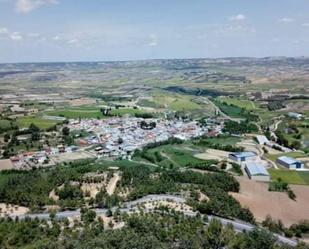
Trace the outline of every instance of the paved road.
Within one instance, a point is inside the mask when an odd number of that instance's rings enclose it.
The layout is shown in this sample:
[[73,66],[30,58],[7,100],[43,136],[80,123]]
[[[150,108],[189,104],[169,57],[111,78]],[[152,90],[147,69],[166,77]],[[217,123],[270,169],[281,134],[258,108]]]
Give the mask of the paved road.
[[[124,203],[123,207],[120,208],[120,212],[130,213],[136,211],[136,205],[151,201],[172,201],[178,203],[185,203],[186,201],[185,199],[179,196],[163,194],[164,195],[150,195],[146,196],[134,201]],[[240,221],[230,220],[215,216],[209,215],[208,220],[217,219],[221,221],[222,225],[226,226],[229,224],[233,225],[234,229],[238,232],[249,231],[253,230],[256,226]],[[80,210],[75,210],[73,211],[68,211],[58,212],[56,215],[56,219],[60,219],[59,220],[71,217],[80,216]],[[46,220],[50,219],[50,215],[47,213],[41,213],[36,214],[17,215],[20,219],[24,219],[26,217],[33,218],[37,218],[41,219]],[[287,244],[291,246],[296,246],[297,242],[291,239],[275,234],[274,234],[281,243]],[[93,209],[97,215],[104,215],[109,209],[97,209]],[[196,216],[198,212],[188,211],[181,211],[187,216]],[[145,212],[150,212],[154,210],[149,209]],[[12,219],[17,216],[11,215]],[[116,211],[116,208],[113,208],[112,211]]]

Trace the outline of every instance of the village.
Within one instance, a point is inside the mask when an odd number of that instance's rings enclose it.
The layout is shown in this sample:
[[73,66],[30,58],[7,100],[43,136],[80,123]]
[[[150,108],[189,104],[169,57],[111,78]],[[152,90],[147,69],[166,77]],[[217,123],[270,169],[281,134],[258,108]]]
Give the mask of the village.
[[[96,119],[85,119],[79,120],[73,119],[69,120],[66,126],[71,132],[75,134],[75,145],[69,145],[60,144],[54,147],[47,147],[39,151],[32,151],[22,152],[5,160],[2,160],[2,170],[13,169],[29,169],[41,167],[55,166],[59,163],[67,162],[84,159],[94,159],[103,157],[109,159],[130,159],[135,150],[140,150],[150,144],[158,144],[166,142],[170,139],[188,140],[202,136],[211,130],[212,134],[220,134],[224,124],[219,125],[211,123],[206,126],[201,126],[198,122],[194,121],[155,119],[148,119],[129,117],[116,117],[98,120]],[[82,138],[80,132],[88,134]]]

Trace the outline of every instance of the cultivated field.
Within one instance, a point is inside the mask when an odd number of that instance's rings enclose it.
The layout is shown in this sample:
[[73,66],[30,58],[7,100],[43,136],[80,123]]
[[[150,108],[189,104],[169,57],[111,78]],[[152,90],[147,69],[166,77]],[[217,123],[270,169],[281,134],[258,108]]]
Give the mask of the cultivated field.
[[309,186],[290,186],[296,195],[296,201],[291,200],[286,193],[280,192],[268,192],[268,184],[259,182],[252,181],[245,177],[239,177],[237,178],[240,183],[240,193],[231,193],[241,204],[242,206],[247,207],[251,210],[255,217],[259,222],[263,221],[266,217],[268,215],[275,219],[281,219],[285,226],[289,226],[300,221],[309,217],[309,210],[308,206],[309,200]]
[[[295,171],[285,170],[281,170],[269,169],[269,173],[271,174],[272,179],[276,179],[280,178],[284,181],[290,184],[307,185],[309,185],[309,171],[307,172]],[[309,196],[309,192],[308,190],[308,194]]]

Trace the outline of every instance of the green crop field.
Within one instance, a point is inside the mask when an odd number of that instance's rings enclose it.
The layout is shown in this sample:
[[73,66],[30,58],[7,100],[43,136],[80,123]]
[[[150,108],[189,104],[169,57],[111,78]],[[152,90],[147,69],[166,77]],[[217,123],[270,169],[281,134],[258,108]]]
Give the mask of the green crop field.
[[22,128],[28,128],[30,125],[32,123],[39,127],[41,129],[45,129],[49,128],[53,126],[58,123],[56,121],[43,119],[36,117],[22,117],[17,119],[17,124]]
[[282,170],[270,169],[268,170],[273,180],[280,178],[284,181],[290,184],[307,185],[309,185],[309,172],[302,172],[296,171]]
[[[188,149],[183,148],[181,145],[164,145],[151,149],[147,150],[146,153],[147,158],[153,158],[152,163],[154,163],[160,166],[165,167],[169,167],[172,165],[178,167],[185,167],[191,164],[203,162],[203,160],[196,158],[193,156],[193,152]],[[139,161],[145,161],[145,158],[139,156],[134,158],[134,160]],[[158,159],[158,154],[160,158],[160,160],[158,160]]]
[[231,105],[231,104],[247,110],[257,110],[258,108],[253,101],[247,100],[242,100],[234,98],[222,97],[220,97],[219,100],[228,104]]
[[8,120],[6,120],[0,119],[0,129],[7,129],[11,127],[11,122]]
[[229,136],[217,136],[219,137],[209,138],[205,139],[213,144],[227,145],[231,145],[235,146],[236,144],[237,143],[241,141],[241,139],[237,137]]
[[157,104],[158,106],[168,108],[174,111],[188,111],[193,110],[202,109],[202,106],[196,103],[192,100],[192,97],[180,95],[161,94],[159,95],[154,95],[153,98],[153,102]]
[[118,109],[114,109],[110,111],[110,114],[114,116],[122,116],[126,114],[134,115],[137,114],[142,114],[149,113],[145,111],[140,109],[128,108],[120,108]]
[[65,117],[69,119],[88,118],[102,118],[103,116],[99,109],[97,108],[92,108],[87,107],[83,108],[76,108],[60,109],[58,110],[45,112],[46,115],[55,116],[60,116]]

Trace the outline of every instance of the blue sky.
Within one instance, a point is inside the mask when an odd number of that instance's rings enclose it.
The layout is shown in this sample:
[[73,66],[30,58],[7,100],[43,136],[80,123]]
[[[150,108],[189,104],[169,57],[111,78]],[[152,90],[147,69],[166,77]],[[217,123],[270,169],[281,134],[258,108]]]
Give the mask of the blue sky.
[[262,57],[267,56],[309,56],[309,0],[87,0],[0,0],[0,62],[72,61],[83,61],[126,60],[164,58],[190,58],[213,57],[248,56]]

